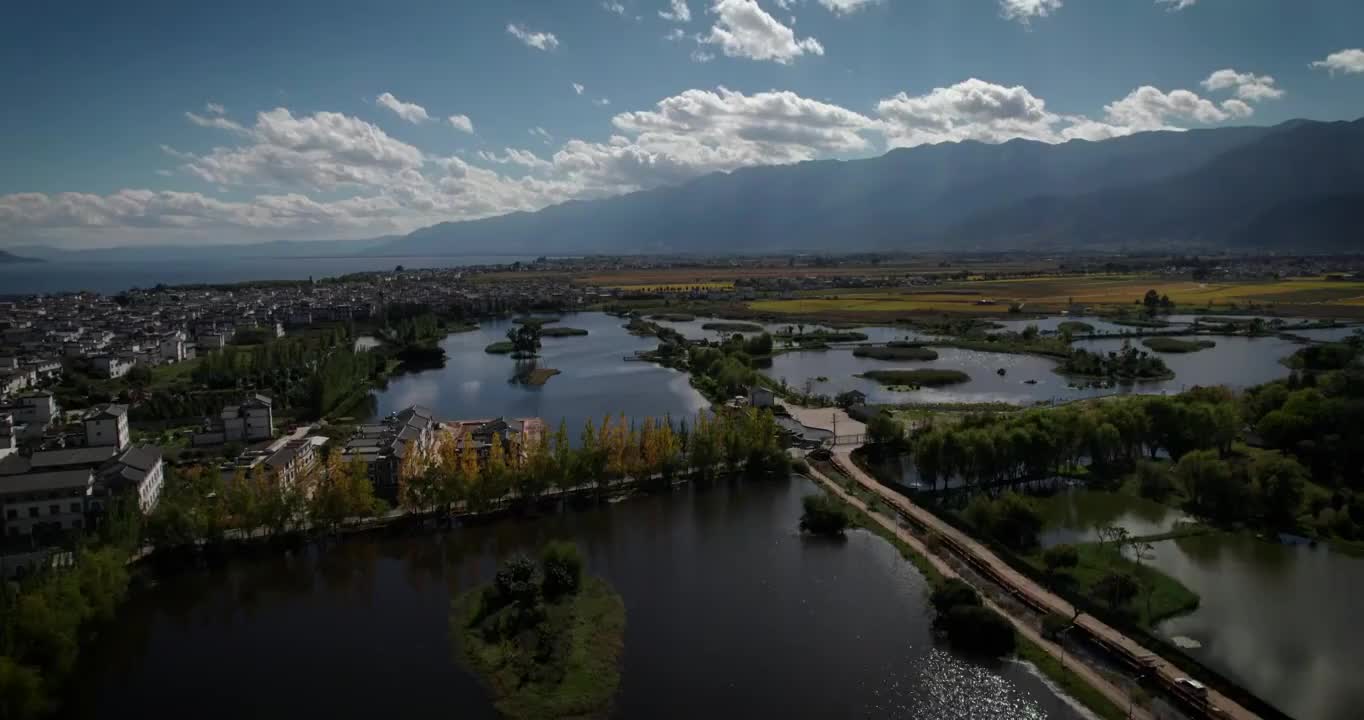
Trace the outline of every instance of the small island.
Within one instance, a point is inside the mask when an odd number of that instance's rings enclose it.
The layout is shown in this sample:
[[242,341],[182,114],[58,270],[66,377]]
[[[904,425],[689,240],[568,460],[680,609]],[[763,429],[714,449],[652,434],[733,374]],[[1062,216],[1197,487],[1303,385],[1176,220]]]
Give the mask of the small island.
[[802,497],[803,513],[799,523],[800,532],[833,537],[842,536],[852,522],[845,508],[840,502],[829,496],[821,493]]
[[969,381],[970,377],[967,373],[953,369],[915,369],[913,370],[874,370],[865,372],[856,376],[886,385],[912,388],[945,386]]
[[507,341],[499,341],[490,344],[485,347],[484,352],[491,354],[507,354],[512,353],[515,349],[514,343]]
[[541,329],[539,333],[540,337],[544,338],[557,337],[564,337],[585,336],[589,334],[588,330],[577,328],[556,326]]
[[1072,335],[1090,333],[1094,331],[1094,326],[1085,322],[1072,320],[1060,322],[1057,327],[1057,331],[1061,333],[1067,333]]
[[1215,347],[1216,342],[1208,340],[1192,340],[1170,337],[1152,337],[1141,341],[1144,346],[1154,351],[1164,353],[1190,353]]
[[498,571],[493,582],[458,596],[452,603],[451,631],[461,660],[484,680],[493,693],[496,710],[510,718],[569,718],[606,716],[620,682],[620,659],[624,642],[625,608],[622,599],[603,579],[582,576],[582,561],[576,546],[567,542],[551,542],[543,549],[539,565],[522,555],[508,560]]
[[702,325],[703,330],[711,331],[732,332],[759,332],[763,330],[762,326],[756,324],[744,322],[707,322]]
[[560,370],[553,368],[542,368],[538,367],[514,376],[513,381],[523,385],[538,387],[545,385],[552,377],[560,374]]
[[857,357],[863,357],[880,360],[895,361],[929,361],[938,359],[938,353],[930,348],[911,344],[891,342],[885,346],[860,347],[853,349],[853,355]]
[[696,319],[694,315],[685,313],[659,313],[648,316],[650,320],[658,321],[679,322],[690,322]]
[[1160,358],[1139,350],[1125,341],[1121,350],[1103,353],[1077,349],[1056,368],[1057,372],[1067,375],[1096,379],[1137,380],[1164,380],[1173,378],[1174,374]]

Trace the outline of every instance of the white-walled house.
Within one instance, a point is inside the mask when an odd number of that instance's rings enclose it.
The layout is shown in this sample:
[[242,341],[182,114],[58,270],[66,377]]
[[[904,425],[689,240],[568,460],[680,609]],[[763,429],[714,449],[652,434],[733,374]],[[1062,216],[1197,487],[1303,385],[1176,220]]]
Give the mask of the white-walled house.
[[124,405],[108,404],[92,408],[84,417],[84,426],[87,445],[92,447],[101,446],[112,446],[119,449],[127,447],[130,441],[130,433],[127,414],[129,409]]
[[80,529],[86,525],[86,502],[93,489],[94,472],[88,469],[30,473],[0,477],[0,510],[3,514],[5,533],[10,536],[30,535],[37,531],[50,531]]
[[132,368],[135,363],[120,357],[109,355],[101,355],[91,359],[95,374],[104,377],[114,379],[124,377]]
[[[161,449],[152,445],[127,449],[115,461],[101,470],[97,484],[98,496],[102,499],[113,494],[130,493],[136,497],[138,508],[144,514],[152,512],[158,501],[164,484],[164,465]],[[97,501],[92,503],[92,510],[99,511],[104,507]]]

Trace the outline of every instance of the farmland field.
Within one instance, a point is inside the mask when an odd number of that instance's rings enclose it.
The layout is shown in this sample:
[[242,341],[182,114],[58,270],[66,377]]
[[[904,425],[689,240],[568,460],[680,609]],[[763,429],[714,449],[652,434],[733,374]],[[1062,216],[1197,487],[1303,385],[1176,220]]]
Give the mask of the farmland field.
[[707,282],[670,283],[650,284],[645,283],[637,284],[607,285],[602,287],[630,292],[678,293],[679,292],[723,290],[732,290],[734,286],[734,281],[713,281]]
[[1178,279],[1122,275],[1067,276],[955,282],[934,287],[932,291],[890,290],[822,294],[790,299],[751,302],[750,309],[763,313],[828,316],[942,313],[1004,314],[1012,303],[1021,303],[1025,312],[1047,312],[1065,309],[1074,304],[1101,310],[1118,310],[1134,305],[1149,289],[1170,297],[1179,310],[1252,310],[1287,314],[1356,316],[1364,312],[1364,282],[1303,278],[1278,281],[1206,282]]

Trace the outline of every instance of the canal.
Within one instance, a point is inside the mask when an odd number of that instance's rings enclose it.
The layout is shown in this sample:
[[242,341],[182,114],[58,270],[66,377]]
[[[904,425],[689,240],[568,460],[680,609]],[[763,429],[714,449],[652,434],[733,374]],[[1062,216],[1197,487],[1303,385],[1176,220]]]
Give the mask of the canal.
[[493,718],[489,695],[453,658],[448,617],[451,597],[491,578],[498,561],[518,552],[532,552],[550,538],[572,538],[584,552],[588,572],[607,578],[623,596],[628,614],[621,686],[614,718],[785,717],[1041,719],[1085,717],[1024,665],[1014,662],[984,664],[957,656],[937,644],[930,630],[925,581],[886,541],[859,529],[840,542],[801,536],[797,531],[802,496],[818,491],[808,480],[796,479],[694,488],[530,520],[510,520],[437,534],[370,535],[291,553],[234,559],[219,567],[162,578],[151,588],[136,593],[86,656],[66,705],[69,717],[216,718]]

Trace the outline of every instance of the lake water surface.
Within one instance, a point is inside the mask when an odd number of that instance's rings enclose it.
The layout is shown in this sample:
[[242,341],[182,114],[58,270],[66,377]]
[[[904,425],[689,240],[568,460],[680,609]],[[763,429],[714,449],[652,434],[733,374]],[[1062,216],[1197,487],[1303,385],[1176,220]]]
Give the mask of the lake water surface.
[[1360,622],[1359,598],[1364,597],[1364,560],[1317,548],[1269,543],[1239,534],[1190,537],[1154,543],[1155,565],[1200,595],[1201,605],[1194,613],[1162,622],[1159,631],[1168,636],[1190,638],[1202,645],[1187,651],[1203,662],[1252,688],[1257,694],[1300,720],[1358,720],[1364,707],[1364,623]]
[[324,548],[229,562],[225,567],[168,578],[135,596],[89,654],[66,710],[69,717],[209,718],[495,718],[485,689],[454,661],[448,623],[451,597],[490,579],[498,561],[516,552],[533,551],[550,538],[572,538],[584,552],[588,572],[605,577],[622,594],[628,611],[621,688],[613,715],[622,718],[891,718],[1000,720],[1083,717],[1025,666],[1014,662],[986,665],[961,658],[939,647],[931,633],[925,581],[888,542],[858,530],[840,542],[802,537],[797,531],[801,497],[817,490],[804,478],[641,497],[585,511],[433,534],[357,537]]
[[484,320],[479,330],[449,335],[440,345],[448,352],[445,367],[394,377],[377,396],[377,413],[380,417],[415,404],[429,406],[440,419],[542,417],[552,430],[564,419],[571,437],[576,439],[588,418],[599,424],[604,416],[624,413],[631,418],[671,416],[675,421],[691,418],[710,404],[690,384],[687,374],[645,362],[626,362],[623,358],[639,351],[657,348],[657,338],[632,336],[622,328],[623,320],[603,313],[565,314],[557,325],[588,330],[588,336],[544,338],[537,365],[562,371],[540,388],[511,382],[519,363],[506,355],[484,353],[485,346],[505,339],[506,330],[515,326],[508,320]]

